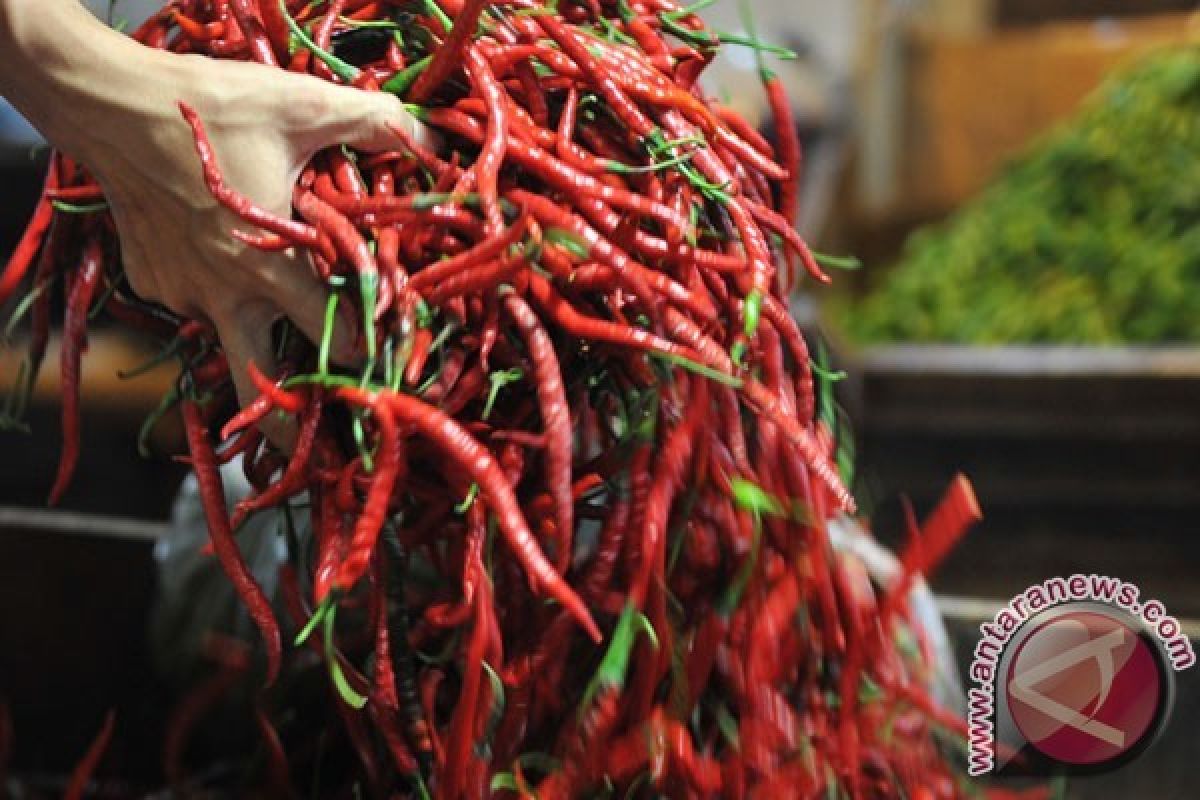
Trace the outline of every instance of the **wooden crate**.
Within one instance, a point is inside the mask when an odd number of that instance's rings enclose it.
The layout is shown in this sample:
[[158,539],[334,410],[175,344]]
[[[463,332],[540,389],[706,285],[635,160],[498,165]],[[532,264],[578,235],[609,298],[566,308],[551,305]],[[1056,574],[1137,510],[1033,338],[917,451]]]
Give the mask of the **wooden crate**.
[[1133,16],[1175,11],[1187,11],[1195,8],[1195,0],[991,0],[995,22],[1000,25],[1028,25],[1071,18],[1080,19],[1095,18],[1101,16]]
[[0,601],[7,612],[0,616],[0,700],[7,703],[13,722],[15,744],[11,772],[47,789],[45,796],[61,796],[61,781],[86,749],[108,709],[119,708],[118,737],[106,759],[106,772],[152,786],[157,779],[165,717],[173,702],[156,676],[151,663],[146,631],[156,581],[152,547],[163,526],[136,520],[0,507],[0,562],[6,565],[5,579],[0,582]]
[[932,582],[937,591],[1002,598],[1053,575],[1093,571],[1139,582],[1147,596],[1157,596],[1178,614],[1200,616],[1200,587],[1194,578],[1200,545],[1195,529],[1200,515],[1200,421],[1194,402],[1200,395],[1200,349],[981,348],[901,346],[869,350],[849,366],[859,383],[851,412],[858,431],[862,496],[884,541],[902,542],[898,494],[908,493],[921,511],[929,508],[956,472],[965,472],[975,484],[986,519],[954,554]]
[[1032,140],[1069,116],[1112,69],[1162,46],[1200,40],[1200,15],[1171,14],[1133,19],[1063,23],[974,35],[957,35],[927,30],[916,31],[913,37],[909,111],[901,179],[908,207],[914,204],[935,213],[954,208],[981,188],[1009,159],[1023,150]]

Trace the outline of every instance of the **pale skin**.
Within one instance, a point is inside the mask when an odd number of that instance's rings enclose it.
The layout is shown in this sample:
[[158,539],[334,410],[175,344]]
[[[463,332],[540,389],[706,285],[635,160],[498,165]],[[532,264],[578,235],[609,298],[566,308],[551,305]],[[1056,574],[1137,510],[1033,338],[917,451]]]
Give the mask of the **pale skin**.
[[[271,211],[290,216],[292,189],[303,166],[318,150],[341,143],[369,151],[400,147],[392,127],[400,127],[421,138],[427,135],[394,96],[344,87],[254,64],[167,53],[146,48],[101,24],[75,0],[0,0],[0,92],[56,147],[85,164],[103,187],[119,230],[123,266],[134,292],[183,316],[212,322],[228,355],[239,397],[244,404],[256,394],[245,373],[251,360],[269,375],[274,367],[270,336],[271,324],[286,315],[312,340],[320,340],[327,293],[304,258],[291,253],[265,254],[235,240],[229,231],[248,228],[214,201],[204,185],[191,134],[177,107],[181,100],[193,106],[203,120],[229,185]],[[353,336],[347,323],[335,335],[335,357],[353,361]]]

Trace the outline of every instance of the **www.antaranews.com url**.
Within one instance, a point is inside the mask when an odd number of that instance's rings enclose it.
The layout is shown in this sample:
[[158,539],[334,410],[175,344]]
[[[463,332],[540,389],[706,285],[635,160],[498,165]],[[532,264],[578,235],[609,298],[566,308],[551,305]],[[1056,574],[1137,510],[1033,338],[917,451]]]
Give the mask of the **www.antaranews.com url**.
[[1099,602],[1123,610],[1143,623],[1148,631],[1158,638],[1172,668],[1178,672],[1193,666],[1197,662],[1194,650],[1178,619],[1168,614],[1164,605],[1156,599],[1142,601],[1140,588],[1133,583],[1109,576],[1076,574],[1069,577],[1050,578],[1023,591],[997,612],[992,621],[980,625],[982,636],[975,649],[969,677],[976,685],[968,691],[968,772],[975,777],[991,772],[995,764],[995,743],[994,714],[996,706],[996,678],[1000,661],[1014,633],[1033,616],[1060,605],[1077,602]]

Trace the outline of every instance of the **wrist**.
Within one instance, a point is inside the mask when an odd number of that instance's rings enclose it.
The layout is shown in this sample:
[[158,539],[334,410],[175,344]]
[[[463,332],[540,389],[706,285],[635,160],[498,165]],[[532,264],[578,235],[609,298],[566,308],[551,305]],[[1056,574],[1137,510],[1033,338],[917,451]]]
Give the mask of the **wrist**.
[[145,98],[145,76],[152,73],[161,54],[144,47],[99,22],[77,2],[50,0],[35,13],[13,11],[12,3],[0,2],[0,92],[56,146],[86,159],[85,147],[116,124],[121,108],[131,109]]

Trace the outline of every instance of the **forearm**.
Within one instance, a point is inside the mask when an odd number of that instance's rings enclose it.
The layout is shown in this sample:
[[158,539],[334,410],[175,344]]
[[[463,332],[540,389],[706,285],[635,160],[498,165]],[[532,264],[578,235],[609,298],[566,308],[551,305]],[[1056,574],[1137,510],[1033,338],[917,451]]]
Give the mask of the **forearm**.
[[0,0],[0,92],[55,145],[84,157],[90,142],[109,137],[106,124],[114,110],[138,103],[137,76],[154,54],[96,20],[77,0]]

